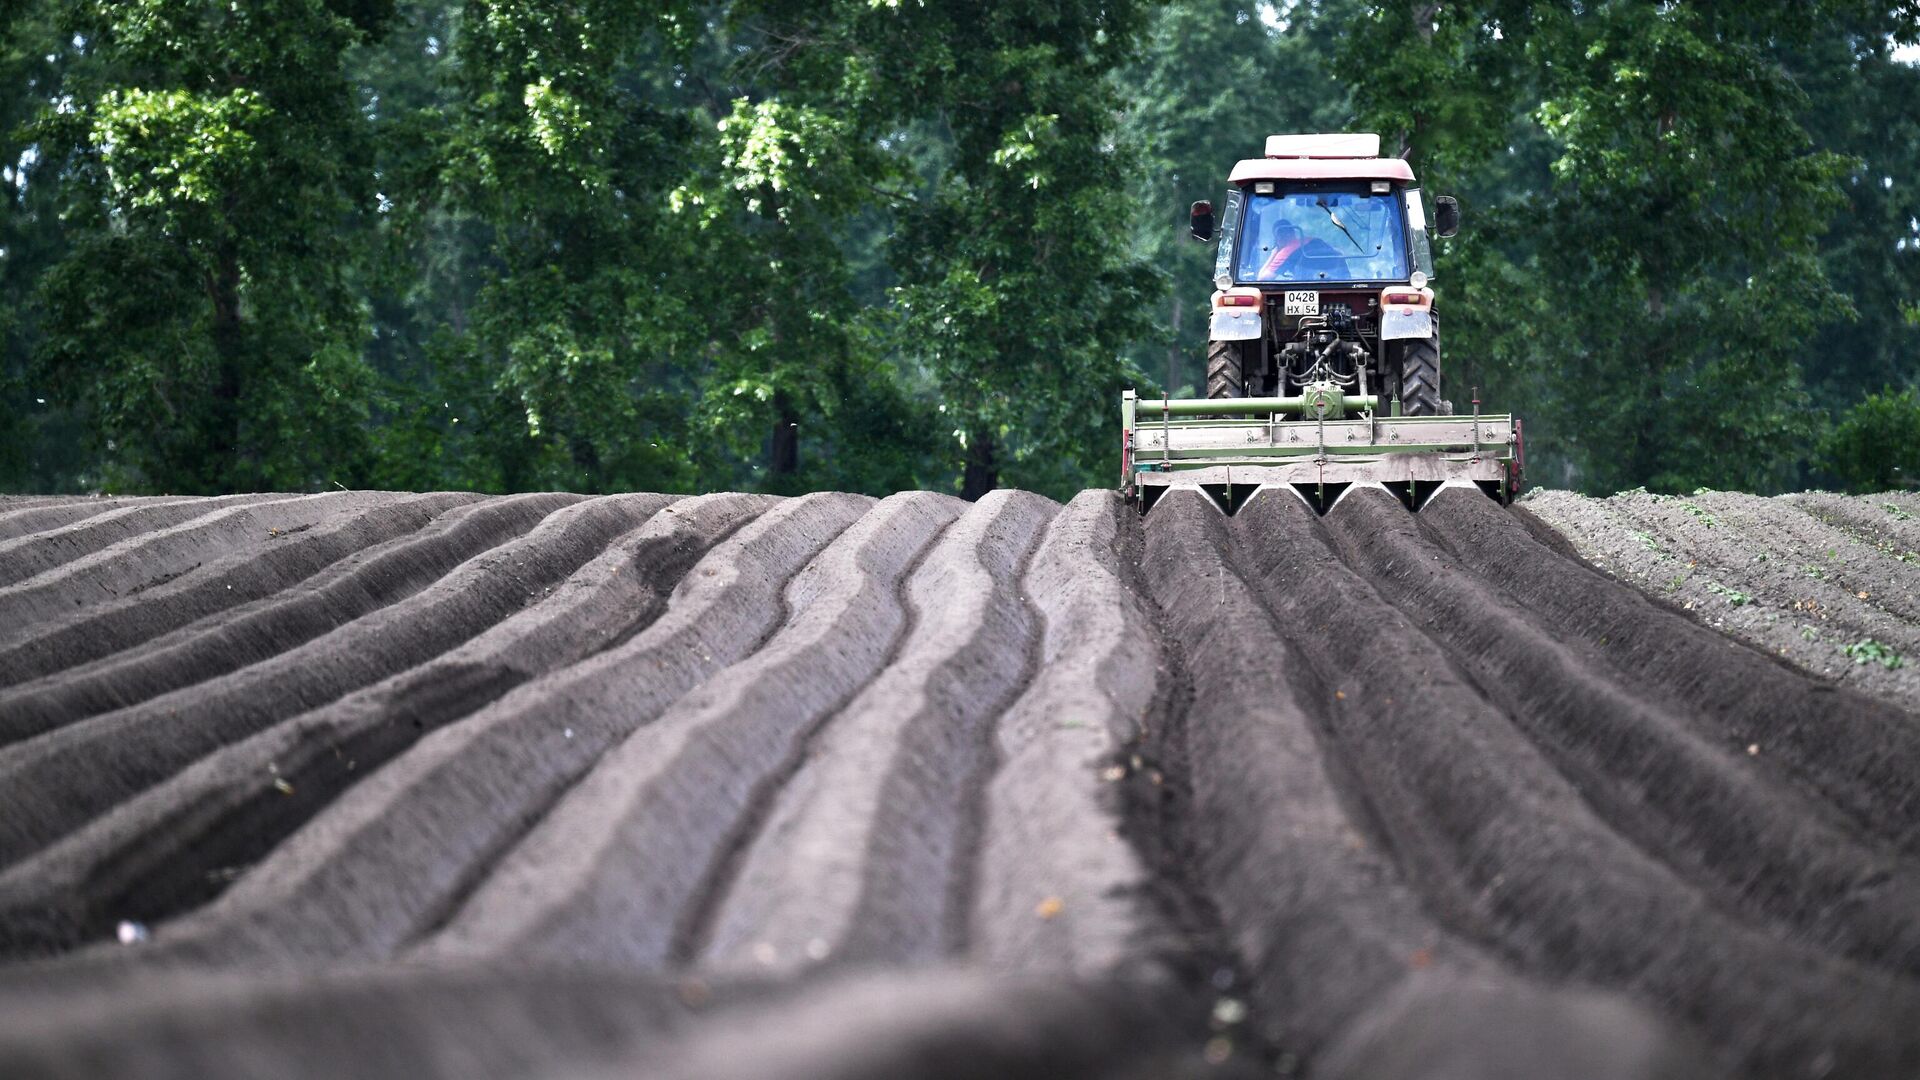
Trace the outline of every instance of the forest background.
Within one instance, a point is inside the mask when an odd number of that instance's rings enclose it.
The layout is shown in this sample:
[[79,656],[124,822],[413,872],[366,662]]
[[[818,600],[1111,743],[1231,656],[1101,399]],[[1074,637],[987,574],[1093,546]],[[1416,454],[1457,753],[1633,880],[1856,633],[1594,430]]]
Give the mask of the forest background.
[[1183,0],[6,0],[0,32],[0,490],[206,493],[271,489],[853,490],[1034,488],[1057,496],[1116,481],[1119,390],[1191,393],[1203,347],[1209,255],[1183,232],[1188,202],[1219,196],[1227,170],[1275,131],[1375,130],[1409,157],[1428,191],[1458,196],[1466,226],[1436,253],[1449,395],[1525,416],[1532,482],[1589,490],[1910,486],[1920,479],[1920,4],[1913,0],[1402,2]]

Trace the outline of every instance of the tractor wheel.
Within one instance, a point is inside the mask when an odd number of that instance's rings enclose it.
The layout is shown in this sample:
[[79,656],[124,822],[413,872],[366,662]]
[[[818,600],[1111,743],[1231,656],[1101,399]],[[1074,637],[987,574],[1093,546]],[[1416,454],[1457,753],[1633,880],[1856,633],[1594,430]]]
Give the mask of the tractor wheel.
[[1240,342],[1213,341],[1208,344],[1206,371],[1206,396],[1210,399],[1246,397],[1242,346]]
[[1440,355],[1437,336],[1431,339],[1407,341],[1401,350],[1400,371],[1400,397],[1403,416],[1432,416],[1443,415],[1443,406],[1440,395]]

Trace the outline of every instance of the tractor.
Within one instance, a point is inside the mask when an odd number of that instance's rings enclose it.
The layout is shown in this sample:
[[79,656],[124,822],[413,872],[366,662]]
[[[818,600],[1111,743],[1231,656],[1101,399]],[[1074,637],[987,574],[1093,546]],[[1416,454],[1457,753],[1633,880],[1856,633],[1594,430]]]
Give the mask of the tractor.
[[1435,314],[1430,236],[1454,236],[1461,216],[1454,198],[1435,198],[1431,214],[1406,160],[1379,157],[1379,137],[1373,133],[1270,136],[1264,157],[1239,161],[1218,217],[1209,201],[1192,204],[1189,229],[1197,240],[1217,243],[1204,399],[1152,401],[1129,391],[1123,400],[1123,490],[1145,509],[1168,486],[1197,486],[1215,495],[1229,511],[1263,485],[1287,485],[1324,512],[1353,483],[1382,482],[1415,509],[1443,483],[1474,484],[1504,503],[1518,491],[1521,459],[1520,425],[1509,416],[1480,414],[1476,390],[1470,419],[1459,417],[1442,393],[1439,329]]

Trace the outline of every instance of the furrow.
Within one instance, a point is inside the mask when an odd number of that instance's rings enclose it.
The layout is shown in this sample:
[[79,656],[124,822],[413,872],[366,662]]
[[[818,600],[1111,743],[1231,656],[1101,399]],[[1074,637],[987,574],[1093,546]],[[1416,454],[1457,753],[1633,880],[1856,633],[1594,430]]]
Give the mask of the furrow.
[[215,750],[440,654],[542,598],[557,583],[601,551],[609,540],[645,520],[671,497],[636,494],[589,500],[558,509],[522,538],[468,560],[431,587],[267,660],[220,678],[72,724],[0,750],[0,786],[10,810],[0,817],[0,864],[16,861]]
[[97,499],[86,498],[44,503],[33,505],[0,504],[0,542],[61,527],[112,511],[147,506],[156,506],[184,501],[187,497],[169,497]]
[[[1742,537],[1690,501],[1634,494],[1607,499],[1604,506],[1626,523],[1626,530],[1652,539],[1654,558],[1625,562],[1648,589],[1695,613],[1696,617],[1818,676],[1890,697],[1920,712],[1920,669],[1889,670],[1877,664],[1857,664],[1842,651],[1847,646],[1870,638],[1907,655],[1920,655],[1920,627],[1886,612],[1839,581],[1830,559],[1801,557]],[[1545,515],[1560,512],[1574,496],[1557,493],[1527,503]]]
[[1141,962],[1149,942],[1168,940],[1149,899],[1149,875],[1138,853],[1122,837],[1121,791],[1106,773],[1141,736],[1160,695],[1167,662],[1137,581],[1142,539],[1138,515],[1113,492],[1088,491],[1075,498],[1050,524],[1021,586],[1044,620],[1035,680],[997,723],[999,768],[987,789],[970,938],[970,955],[1000,970],[1063,972],[1089,978]]
[[[299,498],[284,495],[246,494],[196,499],[144,502],[84,518],[68,525],[0,542],[0,586],[12,586],[128,541],[236,507]],[[12,589],[0,588],[0,601],[8,597]]]
[[955,924],[964,927],[970,901],[960,890],[970,873],[968,818],[992,762],[991,723],[1031,675],[1024,666],[1038,623],[1019,591],[1022,569],[1058,505],[1035,494],[1002,490],[988,494],[948,531],[906,583],[905,598],[912,620],[897,657],[812,740],[805,763],[781,789],[761,830],[752,840],[699,953],[701,963],[725,971],[790,971],[829,960],[840,963],[936,961],[959,947]]
[[1316,1080],[1489,1080],[1496,1077],[1517,1080],[1704,1080],[1735,1075],[1693,1033],[1677,1030],[1620,996],[1572,986],[1543,987],[1520,980],[1459,979],[1434,971],[1417,971],[1349,1031],[1307,1073]]
[[[885,1080],[909,1076],[925,1080],[1038,1080],[1195,1075],[1197,1064],[1177,1021],[1184,1011],[1157,996],[1129,986],[1095,986],[1058,978],[992,979],[970,970],[937,969],[902,973],[867,973],[807,986],[777,1002],[743,1007],[736,1014],[696,1028],[660,1049],[645,1071],[662,1080],[709,1080],[716,1077],[797,1080]],[[632,1074],[632,1064],[601,1074],[607,1080]]]
[[1702,510],[1726,532],[1713,554],[1718,558],[1745,557],[1751,565],[1783,561],[1790,572],[1803,576],[1813,569],[1867,606],[1910,624],[1920,617],[1920,567],[1899,561],[1875,545],[1805,514],[1789,512],[1773,500],[1747,494],[1714,492],[1697,495],[1686,501]]
[[531,678],[556,670],[630,638],[660,615],[674,586],[700,557],[766,507],[766,500],[740,496],[705,496],[668,505],[571,576],[548,597],[446,654],[211,755],[0,877],[0,947],[16,954],[59,950],[110,933],[121,919],[155,923],[203,902],[355,782],[430,732],[480,708]]
[[[1195,694],[1171,709],[1158,744],[1179,749],[1168,782],[1186,794],[1178,827],[1192,862],[1190,887],[1207,891],[1239,956],[1253,1024],[1278,1047],[1281,1069],[1326,1078],[1553,1076],[1566,1078],[1709,1077],[1725,1071],[1688,1037],[1615,997],[1551,988],[1514,976],[1433,922],[1399,876],[1356,779],[1322,749],[1326,736],[1306,707],[1332,695],[1280,631],[1242,566],[1243,556],[1220,513],[1197,492],[1175,491],[1146,520],[1145,578],[1161,609],[1166,640],[1184,656]],[[1538,1025],[1518,1030],[1511,1019],[1522,1014]]]
[[1621,988],[1685,1016],[1748,1068],[1771,1075],[1835,1068],[1847,1073],[1892,1075],[1920,1068],[1920,1032],[1903,1023],[1920,1014],[1920,988],[1725,918],[1688,885],[1607,827],[1509,721],[1457,673],[1440,649],[1333,553],[1320,520],[1300,501],[1271,495],[1253,497],[1231,527],[1290,642],[1334,692],[1317,705],[1340,756],[1361,782],[1406,876],[1435,914],[1450,926],[1496,948],[1531,975]]
[[[323,494],[226,504],[224,500],[166,505],[156,509],[164,511],[186,506],[209,506],[212,510],[164,528],[142,533],[27,577],[13,578],[11,568],[0,572],[0,644],[15,644],[44,622],[90,605],[106,603],[197,572],[203,565],[232,551],[254,549],[286,533],[308,529],[339,511],[359,512],[401,497],[391,493],[338,491]],[[32,565],[41,556],[63,550],[57,532],[51,536],[21,538],[29,546],[16,561],[21,565]],[[0,569],[15,561],[0,553]]]
[[516,847],[423,951],[427,955],[512,954],[530,959],[611,962],[644,969],[666,965],[679,927],[698,913],[699,898],[751,814],[757,795],[791,772],[807,733],[880,670],[905,622],[905,611],[891,601],[897,585],[934,537],[960,517],[967,504],[933,493],[905,493],[882,501],[827,546],[785,589],[786,620],[764,646],[693,688],[654,722],[632,732]]
[[195,572],[112,601],[39,623],[32,634],[0,648],[0,684],[17,684],[69,668],[148,641],[211,614],[278,593],[347,556],[421,529],[448,508],[476,501],[480,496],[456,493],[396,497],[379,505],[342,505],[314,525],[269,534],[262,545],[246,547],[197,567]]
[[1920,970],[1920,876],[1911,864],[1879,853],[1840,827],[1832,811],[1786,787],[1741,749],[1705,740],[1665,702],[1639,694],[1646,681],[1620,671],[1592,648],[1562,643],[1490,582],[1463,573],[1390,494],[1362,489],[1350,491],[1324,520],[1342,558],[1445,648],[1449,657],[1523,729],[1609,824],[1707,889],[1721,907],[1755,916],[1860,961],[1914,974]]
[[538,971],[499,966],[439,970],[392,967],[288,973],[143,973],[84,997],[60,996],[0,1015],[0,1074],[15,1080],[93,1080],[104,1077],[192,1080],[226,1076],[273,1077],[277,1080],[419,1080],[431,1077],[514,1080],[535,1076],[580,1076],[617,1061],[645,1063],[663,1041],[701,1022],[701,1013],[770,996],[767,989],[695,985],[614,973]]
[[1920,518],[1920,492],[1902,490],[1883,492],[1869,496],[1861,496],[1860,498],[1878,501],[1884,506],[1891,506],[1899,511]]
[[1792,504],[1818,520],[1842,530],[1877,547],[1883,554],[1909,564],[1920,558],[1920,513],[1909,512],[1885,496],[1840,496],[1820,491],[1781,496],[1781,500]]
[[[1920,524],[1910,515],[1895,515],[1884,501],[1876,502],[1869,497],[1851,499],[1818,493],[1762,499],[1736,493],[1713,493],[1700,501],[1736,524],[1743,532],[1775,535],[1815,557],[1837,563],[1838,577],[1883,610],[1911,622],[1920,621]],[[1802,513],[1786,512],[1790,506]]]
[[215,614],[133,649],[0,692],[0,744],[20,741],[81,719],[123,708],[263,662],[380,609],[413,596],[470,559],[524,535],[554,511],[582,500],[577,495],[535,494],[496,498],[451,509],[413,535],[399,537],[347,557],[280,593]]
[[1748,747],[1846,814],[1857,831],[1884,839],[1909,855],[1920,852],[1920,727],[1896,708],[1810,679],[1614,582],[1543,545],[1517,515],[1467,493],[1441,492],[1422,512],[1432,532],[1461,565],[1485,580],[1500,580],[1504,591],[1568,637],[1576,638],[1691,711],[1707,737],[1744,750]]
[[822,982],[780,985],[501,965],[410,966],[283,974],[199,973],[135,980],[114,993],[0,1017],[0,1074],[19,1080],[135,1075],[145,1077],[271,1076],[288,1080],[415,1080],[422,1077],[512,1080],[528,1077],[780,1078],[784,1080],[993,1080],[1197,1075],[1198,1057],[1182,1028],[1188,1009],[1130,986],[1097,986],[1047,978],[995,979],[961,969],[865,974]]
[[1144,575],[1169,639],[1178,644],[1194,683],[1194,697],[1176,717],[1186,748],[1197,883],[1211,894],[1247,975],[1256,1018],[1273,1041],[1308,1060],[1414,971],[1428,966],[1463,975],[1486,967],[1476,950],[1455,942],[1421,913],[1418,901],[1396,878],[1391,859],[1354,819],[1366,811],[1343,796],[1303,703],[1322,694],[1317,680],[1280,636],[1270,616],[1231,558],[1232,547],[1223,516],[1197,493],[1176,490],[1164,497],[1145,521]]
[[27,495],[0,495],[0,512],[89,501],[98,498],[93,495],[80,494],[76,495],[31,496]]
[[[514,843],[612,746],[692,688],[754,650],[778,623],[780,591],[801,567],[874,503],[864,496],[825,493],[781,501],[711,551],[681,580],[662,615],[633,639],[522,685],[489,706],[429,735],[338,798],[210,904],[160,929],[141,963],[257,966],[386,957],[444,922]],[[75,953],[63,978],[86,984],[115,969],[116,953]]]

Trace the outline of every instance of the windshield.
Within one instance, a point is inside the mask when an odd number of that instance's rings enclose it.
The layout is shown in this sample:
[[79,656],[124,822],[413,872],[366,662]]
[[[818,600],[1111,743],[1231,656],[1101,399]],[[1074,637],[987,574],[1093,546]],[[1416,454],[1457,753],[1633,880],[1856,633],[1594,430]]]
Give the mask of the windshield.
[[1392,194],[1371,195],[1360,191],[1313,190],[1249,196],[1241,236],[1236,279],[1251,282],[1346,282],[1403,280],[1408,277],[1401,200]]

